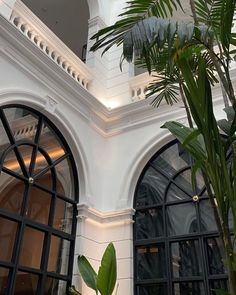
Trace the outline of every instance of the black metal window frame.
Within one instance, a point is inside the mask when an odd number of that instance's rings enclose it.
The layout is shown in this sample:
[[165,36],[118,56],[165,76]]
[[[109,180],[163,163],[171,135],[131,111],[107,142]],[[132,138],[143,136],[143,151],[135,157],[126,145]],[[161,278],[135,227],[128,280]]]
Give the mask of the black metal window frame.
[[[170,147],[178,143],[178,140],[172,140],[158,151],[147,163],[140,176],[136,186],[134,198],[134,208],[136,212],[134,216],[133,235],[134,271],[134,294],[139,295],[138,288],[148,286],[154,286],[158,284],[165,284],[166,288],[163,294],[168,295],[174,295],[174,283],[187,283],[202,282],[204,287],[205,293],[198,293],[206,295],[213,294],[211,290],[210,282],[213,282],[214,280],[226,282],[227,280],[227,274],[208,274],[209,269],[207,253],[205,241],[210,238],[218,238],[219,235],[217,230],[202,232],[200,229],[201,227],[199,223],[200,218],[199,207],[201,202],[205,200],[209,200],[208,196],[205,195],[206,191],[205,186],[200,192],[194,191],[195,195],[199,196],[199,200],[195,202],[198,225],[199,232],[190,233],[182,235],[168,236],[167,231],[168,227],[167,220],[167,208],[174,205],[193,203],[193,196],[174,180],[182,173],[191,169],[193,162],[189,157],[191,164],[179,170],[171,177],[164,171],[153,164],[154,160]],[[172,243],[177,242],[186,241],[199,240],[199,254],[201,258],[203,270],[203,274],[199,276],[183,277],[175,278],[172,272],[172,261],[170,248]],[[165,248],[166,262],[165,266],[166,270],[166,274],[165,278],[161,278],[139,279],[138,277],[137,262],[138,264],[137,251],[138,247],[143,246],[148,246],[159,245],[163,244]],[[168,181],[163,198],[163,202],[159,204],[153,204],[142,206],[137,206],[137,195],[139,187],[146,173],[150,167],[167,179]],[[148,239],[137,239],[136,219],[137,213],[146,211],[152,209],[158,209],[162,210],[164,225],[163,223],[164,228],[163,235],[158,237]],[[174,201],[166,201],[168,189],[172,183],[179,189],[189,196],[189,199],[186,199]]]
[[[9,104],[0,107],[0,118],[11,145],[3,153],[0,158],[0,174],[1,171],[22,181],[25,185],[21,214],[17,214],[4,210],[0,207],[0,217],[16,222],[18,224],[17,228],[16,239],[13,250],[13,255],[10,262],[0,260],[0,266],[9,270],[6,295],[13,295],[17,271],[20,271],[38,275],[37,295],[43,295],[46,279],[49,278],[65,281],[67,285],[67,289],[71,285],[73,270],[74,253],[76,234],[76,226],[77,206],[79,194],[79,189],[78,176],[75,162],[71,150],[62,134],[54,124],[43,114],[36,110],[24,105],[18,104]],[[38,124],[34,142],[27,140],[20,140],[16,142],[10,126],[3,111],[9,108],[20,108],[30,112],[38,117]],[[35,229],[44,233],[44,237],[42,255],[40,269],[19,265],[19,260],[21,243],[23,238],[24,230],[26,226],[30,228]],[[51,200],[49,218],[48,224],[42,224],[27,218],[25,214],[29,197],[28,190],[31,185],[41,190],[51,194]],[[70,242],[70,248],[68,266],[68,274],[64,275],[54,272],[47,272],[47,265],[49,257],[50,245],[50,240],[52,235],[56,237],[61,238]],[[71,165],[73,177],[72,181],[74,185],[74,199],[68,197],[56,192],[56,175],[55,166],[65,159],[68,159]],[[39,141],[40,134],[45,122],[59,138],[65,150],[65,154],[53,162],[46,150],[40,146]],[[71,234],[64,232],[53,227],[53,219],[55,208],[55,202],[56,198],[60,199],[72,205],[72,227]],[[28,182],[35,165],[36,157],[38,150],[44,157],[49,165],[33,177],[38,178],[47,172],[51,171],[53,185],[52,189],[36,183],[32,184]],[[17,159],[21,168],[23,175],[18,174],[2,165],[5,156],[10,150],[14,150]],[[33,149],[29,171],[27,171],[25,164],[19,149],[20,145],[30,145]]]

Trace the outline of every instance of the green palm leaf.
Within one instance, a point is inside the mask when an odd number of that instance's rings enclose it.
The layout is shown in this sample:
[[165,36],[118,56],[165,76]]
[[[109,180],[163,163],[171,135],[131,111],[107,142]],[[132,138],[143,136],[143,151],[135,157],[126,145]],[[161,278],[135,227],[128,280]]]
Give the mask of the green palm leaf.
[[100,268],[99,269],[97,279],[97,287],[101,294],[102,295],[111,295],[114,289],[116,283],[117,275],[116,256],[115,249],[112,243],[110,243],[107,247],[103,255]]
[[96,273],[87,259],[82,255],[83,256],[78,256],[78,260],[77,260],[80,273],[83,279],[87,286],[97,292],[97,275]]

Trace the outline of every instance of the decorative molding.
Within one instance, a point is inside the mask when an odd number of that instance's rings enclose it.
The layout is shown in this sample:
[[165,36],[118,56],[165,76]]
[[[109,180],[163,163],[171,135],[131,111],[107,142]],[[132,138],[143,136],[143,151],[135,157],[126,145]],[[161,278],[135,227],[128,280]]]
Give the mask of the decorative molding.
[[135,210],[133,209],[125,209],[109,212],[102,212],[97,210],[93,208],[88,207],[86,204],[78,204],[77,208],[78,210],[78,214],[77,218],[80,219],[87,219],[97,223],[101,225],[110,226],[108,225],[121,224],[129,224],[133,223],[133,215],[135,214]]
[[89,20],[88,22],[89,28],[95,27],[93,26],[99,26],[97,27],[102,28],[106,27],[106,25],[104,21],[98,16],[95,17],[90,19]]
[[131,78],[129,81],[129,84],[132,92],[132,96],[131,100],[134,101],[138,101],[144,99],[145,99],[145,95],[146,89],[151,82],[155,80],[155,77],[152,76],[147,72],[141,74]]
[[[96,130],[104,137],[110,137],[121,133],[127,131],[150,124],[162,123],[163,121],[170,120],[177,118],[185,117],[184,109],[181,104],[177,104],[171,107],[164,104],[157,109],[150,106],[151,99],[142,100],[117,108],[109,110],[90,93],[69,75],[50,58],[43,52],[14,26],[0,15],[0,25],[1,29],[0,34],[6,41],[0,48],[0,53],[3,57],[8,59],[19,67],[24,72],[49,90],[52,96],[57,98],[58,103],[62,102],[69,105],[74,109]],[[213,88],[214,105],[219,105],[223,104],[220,85]],[[236,69],[234,66],[231,71],[231,75],[234,85],[236,81]],[[55,110],[57,113],[58,104]]]
[[26,37],[43,52],[76,81],[82,85],[86,89],[88,89],[89,85],[93,78],[93,75],[89,68],[56,36],[45,24],[24,5],[21,1],[17,0],[14,7],[10,20],[13,25]]
[[48,112],[53,113],[54,113],[57,107],[58,103],[57,101],[52,98],[48,96],[47,97],[45,108]]

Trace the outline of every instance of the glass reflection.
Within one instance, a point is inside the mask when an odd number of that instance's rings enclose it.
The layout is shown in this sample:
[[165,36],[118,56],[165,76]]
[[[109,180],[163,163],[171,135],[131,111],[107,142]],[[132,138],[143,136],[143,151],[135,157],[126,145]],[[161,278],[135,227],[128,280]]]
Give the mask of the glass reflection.
[[165,189],[168,183],[168,179],[164,177],[159,173],[151,167],[146,171],[146,172],[143,179],[142,180],[138,187],[136,198],[137,198],[136,205],[138,207],[146,206],[151,205],[163,203]]
[[166,276],[166,264],[165,251],[164,244],[161,244],[157,245],[137,247],[137,278],[140,280],[146,279],[163,278]]
[[70,242],[67,240],[54,236],[52,236],[51,239],[50,250],[49,254],[48,267],[48,271],[51,272],[55,272],[60,274],[67,275],[68,271],[69,252],[70,250]]
[[223,248],[220,242],[220,239],[218,238],[208,238],[206,241],[207,254],[208,258],[209,272],[211,274],[224,274],[226,271],[224,264]]
[[24,195],[25,187],[24,182],[17,179],[1,171],[0,176],[0,208],[14,213],[20,214]]
[[19,263],[23,266],[26,266],[38,269],[40,269],[41,260],[43,248],[44,237],[44,233],[38,230],[28,227],[26,227],[24,231],[23,241],[22,241],[20,257]]
[[175,144],[169,147],[160,154],[152,163],[153,165],[157,167],[163,171],[171,177],[172,177],[181,169],[187,166],[191,163],[191,160],[189,155],[182,147],[179,143],[175,143]]
[[31,162],[33,150],[33,147],[28,145],[20,145],[18,148],[19,151],[22,157],[27,170],[29,171],[29,169]]
[[191,203],[180,204],[176,205],[168,206],[166,212],[167,224],[167,228],[169,236],[183,235],[189,233],[198,232],[198,227],[196,221],[196,213],[195,204]]
[[172,269],[173,276],[176,278],[181,277],[187,277],[198,276],[202,274],[201,260],[201,256],[199,252],[199,242],[196,240],[190,240],[186,241],[182,241],[174,243],[171,244]]
[[136,235],[137,239],[148,239],[164,235],[163,213],[162,208],[158,209],[151,209],[143,211],[144,212],[140,211],[137,212],[135,221],[136,223]]
[[178,201],[185,200],[185,199],[187,200],[191,199],[189,198],[191,197],[182,190],[178,188],[175,184],[171,184],[168,189],[166,197],[166,202]]
[[4,159],[3,166],[4,167],[15,172],[16,173],[22,175],[22,171],[19,163],[14,150],[10,150],[7,154]]
[[26,140],[25,139],[34,141],[35,135],[37,130],[38,120],[38,116],[34,114],[32,114],[29,110],[22,108],[7,108],[3,110],[7,119],[11,129],[16,141],[22,140]]
[[49,213],[50,209],[51,201],[51,194],[46,193],[46,192],[35,187],[31,187],[29,191],[28,198],[29,198],[28,203],[28,208],[26,213],[27,217],[37,222],[44,224],[48,224]]
[[185,192],[189,194],[190,196],[195,195],[195,191],[194,193],[191,180],[191,170],[189,169],[180,173],[174,180],[178,187],[182,188]]
[[18,271],[16,277],[15,290],[14,295],[36,295],[38,282],[38,276],[34,274],[23,272]]
[[65,152],[64,147],[59,138],[47,123],[44,123],[43,126],[40,137],[39,144],[49,155],[52,161],[54,161],[66,153]]
[[46,282],[44,294],[47,295],[63,295],[67,294],[66,291],[67,282],[65,281],[60,280],[48,277],[46,280]]
[[216,223],[214,216],[214,213],[211,204],[209,200],[202,200],[199,207],[200,209],[200,217],[201,227],[201,231],[218,231]]
[[205,292],[204,287],[202,282],[180,282],[182,283],[174,284],[174,295],[205,295]]
[[63,200],[59,198],[56,198],[55,212],[54,216],[53,227],[64,232],[71,234],[72,227],[72,223],[73,207],[70,203],[66,202]]
[[0,295],[6,295],[7,285],[9,270],[5,268],[1,267],[0,268]]
[[72,198],[74,195],[74,186],[72,169],[70,163],[68,159],[66,158],[55,166],[56,173],[57,177],[57,192],[62,195],[67,197],[68,198]]
[[0,120],[0,139],[1,137],[0,146],[0,163],[2,162],[1,159],[2,154],[7,148],[10,144],[9,139],[6,132],[4,127],[3,126],[1,119]]
[[0,260],[8,261],[10,262],[12,257],[13,249],[15,241],[17,228],[17,223],[12,221],[5,218],[0,217],[0,249],[2,249],[0,252]]
[[166,284],[155,284],[157,285],[152,285],[138,286],[137,290],[138,290],[137,294],[140,295],[166,295]]

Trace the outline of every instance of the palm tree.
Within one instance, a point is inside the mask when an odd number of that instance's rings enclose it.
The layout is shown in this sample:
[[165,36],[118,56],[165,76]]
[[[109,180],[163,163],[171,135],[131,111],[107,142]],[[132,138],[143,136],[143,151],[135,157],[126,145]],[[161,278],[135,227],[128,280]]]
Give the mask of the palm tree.
[[[230,76],[230,62],[234,57],[236,51],[231,49],[231,45],[236,45],[235,35],[231,32],[233,24],[233,17],[235,12],[236,0],[190,0],[190,5],[192,12],[192,20],[185,22],[180,22],[171,18],[174,10],[183,9],[179,0],[130,0],[124,12],[120,15],[121,19],[111,26],[101,30],[91,38],[97,40],[90,50],[96,50],[103,47],[105,52],[114,45],[123,45],[123,58],[132,63],[135,55],[137,63],[146,67],[150,73],[154,72],[158,79],[149,88],[149,95],[157,94],[152,104],[158,106],[163,98],[170,104],[177,102],[179,90],[186,109],[191,129],[176,122],[169,122],[165,125],[179,140],[192,155],[196,162],[193,174],[200,168],[203,173],[208,193],[214,212],[222,243],[226,254],[230,289],[230,294],[236,295],[236,255],[233,250],[236,234],[236,145],[235,141],[236,121],[236,100]],[[215,84],[218,79],[222,85],[224,94],[231,106],[225,109],[227,114],[227,120],[221,120],[218,124],[214,116],[210,84]],[[228,220],[230,209],[234,220],[234,240],[232,243]],[[222,138],[219,127],[223,130],[228,138]],[[197,128],[193,129],[192,118]],[[226,159],[231,150],[231,159]]]

